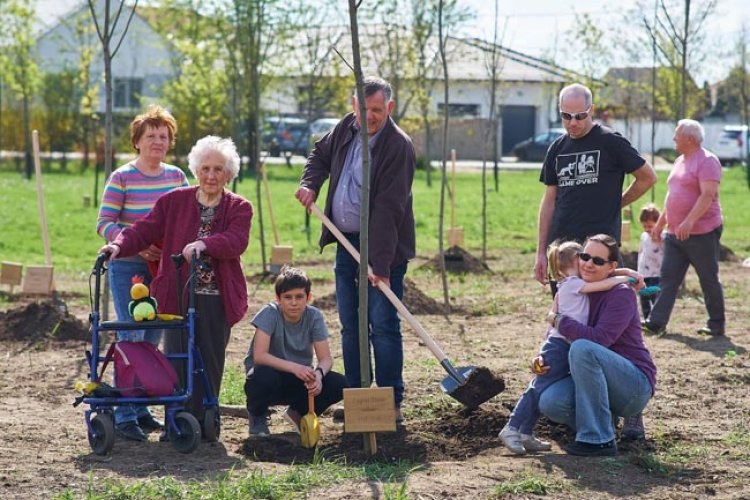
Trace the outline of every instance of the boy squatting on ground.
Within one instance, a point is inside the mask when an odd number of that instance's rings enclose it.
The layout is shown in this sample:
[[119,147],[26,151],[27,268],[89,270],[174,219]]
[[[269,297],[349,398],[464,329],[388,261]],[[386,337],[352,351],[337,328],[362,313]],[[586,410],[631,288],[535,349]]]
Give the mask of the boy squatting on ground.
[[[657,241],[653,239],[651,232],[656,225],[660,215],[659,209],[653,204],[649,203],[640,210],[639,219],[643,228],[643,232],[640,237],[637,265],[637,270],[644,278],[645,283],[647,287],[656,286],[660,286],[660,274],[664,253],[663,240],[665,232],[663,232],[662,239]],[[648,319],[653,305],[659,297],[658,293],[640,296],[641,306],[643,317],[643,323]]]
[[[321,311],[309,305],[311,282],[303,271],[285,265],[275,281],[276,300],[264,306],[250,322],[257,329],[244,361],[247,374],[245,388],[251,435],[261,436],[268,435],[268,409],[270,405],[289,404],[283,416],[299,433],[300,417],[308,412],[308,391],[315,395],[315,413],[319,414],[326,410],[329,406],[342,400],[343,390],[347,385],[345,376],[331,371],[333,361],[328,340],[329,334]],[[313,369],[313,350],[317,359],[317,366]]]
[[[549,327],[545,339],[532,365],[532,370],[535,375],[525,392],[520,397],[507,423],[499,434],[501,441],[513,454],[523,454],[531,452],[547,451],[551,449],[550,443],[536,438],[533,434],[533,430],[540,416],[539,405],[539,396],[548,386],[566,376],[569,372],[568,355],[570,344],[554,327]],[[558,303],[560,313],[573,318],[585,325],[589,314],[589,301],[586,294],[608,290],[621,283],[628,283],[631,279],[632,271],[625,268],[616,270],[617,275],[597,282],[585,282],[579,275],[579,259],[588,260],[593,258],[583,252],[583,247],[575,241],[560,242],[555,240],[547,249],[547,257],[550,273],[558,283],[558,290],[555,299]]]

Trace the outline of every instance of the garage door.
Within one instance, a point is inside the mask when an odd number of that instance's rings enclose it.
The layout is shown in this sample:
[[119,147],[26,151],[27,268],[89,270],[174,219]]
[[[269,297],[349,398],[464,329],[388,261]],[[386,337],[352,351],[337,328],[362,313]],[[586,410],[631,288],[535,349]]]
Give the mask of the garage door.
[[510,105],[501,107],[502,139],[501,155],[505,155],[509,154],[513,146],[519,142],[531,137],[535,134],[536,110],[535,106],[525,106]]

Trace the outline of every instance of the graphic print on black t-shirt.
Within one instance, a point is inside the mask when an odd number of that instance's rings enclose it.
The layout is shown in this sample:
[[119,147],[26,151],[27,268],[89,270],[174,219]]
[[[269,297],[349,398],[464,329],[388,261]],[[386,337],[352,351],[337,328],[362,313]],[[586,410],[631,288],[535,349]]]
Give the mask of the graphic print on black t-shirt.
[[586,184],[598,184],[600,161],[600,150],[592,150],[571,154],[561,154],[556,157],[556,171],[558,179],[558,187],[561,187]]

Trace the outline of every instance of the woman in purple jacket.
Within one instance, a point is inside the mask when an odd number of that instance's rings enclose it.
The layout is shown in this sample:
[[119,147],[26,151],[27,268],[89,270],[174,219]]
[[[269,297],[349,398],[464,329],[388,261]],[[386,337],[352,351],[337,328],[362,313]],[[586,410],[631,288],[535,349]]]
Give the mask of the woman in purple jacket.
[[[229,340],[231,327],[243,317],[248,307],[245,277],[240,264],[240,257],[247,247],[253,211],[250,202],[223,187],[238,175],[240,159],[235,146],[231,139],[208,136],[197,141],[188,156],[189,168],[198,181],[198,186],[179,188],[160,197],[149,214],[121,232],[111,243],[101,248],[100,252],[109,253],[111,259],[133,255],[157,241],[162,241],[162,253],[159,272],[152,282],[151,290],[158,303],[159,312],[179,314],[176,269],[169,256],[182,253],[189,262],[195,252],[200,262],[196,287],[196,344],[200,349],[206,372],[214,395],[218,395],[223,373],[226,347]],[[194,383],[194,390],[185,407],[202,423],[203,417],[203,389],[201,383]],[[186,352],[186,339],[180,335],[166,335],[165,342],[167,352]],[[187,290],[183,289],[183,303],[186,303]],[[183,283],[187,272],[183,265]]]
[[[590,308],[588,321],[585,325],[563,315],[550,312],[550,320],[562,335],[571,341],[569,355],[570,375],[553,384],[541,394],[539,404],[541,412],[553,421],[565,424],[576,430],[576,441],[564,447],[569,454],[584,456],[607,456],[617,454],[613,416],[635,416],[643,410],[653,395],[655,388],[656,368],[644,343],[636,298],[631,288],[623,284],[606,291],[589,294]],[[603,280],[616,269],[619,258],[617,242],[610,236],[599,234],[588,238],[580,255],[580,275],[586,282]]]

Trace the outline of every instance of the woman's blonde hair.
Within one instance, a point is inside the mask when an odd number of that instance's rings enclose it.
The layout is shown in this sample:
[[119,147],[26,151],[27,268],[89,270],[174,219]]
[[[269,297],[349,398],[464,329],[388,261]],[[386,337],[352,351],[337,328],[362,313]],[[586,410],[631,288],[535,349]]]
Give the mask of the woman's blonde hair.
[[562,272],[573,265],[575,259],[583,250],[582,245],[575,241],[562,241],[556,240],[549,245],[547,251],[547,257],[550,276],[555,280],[560,280],[567,276]]

